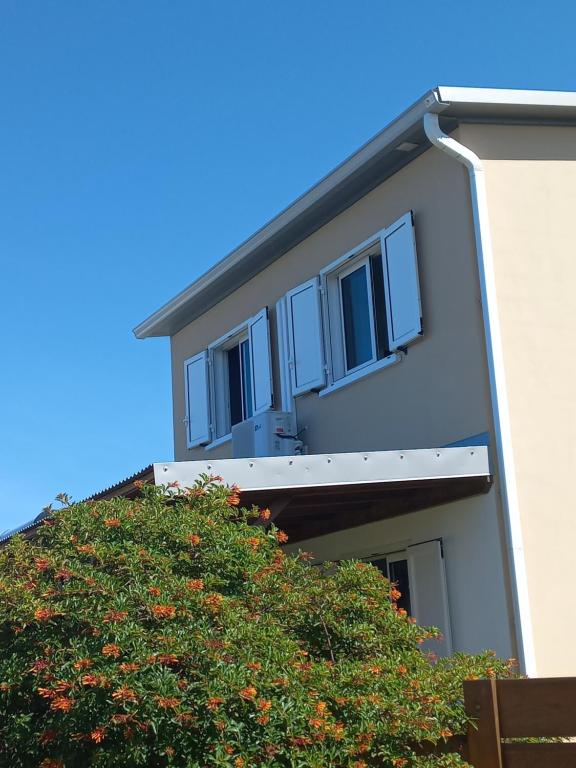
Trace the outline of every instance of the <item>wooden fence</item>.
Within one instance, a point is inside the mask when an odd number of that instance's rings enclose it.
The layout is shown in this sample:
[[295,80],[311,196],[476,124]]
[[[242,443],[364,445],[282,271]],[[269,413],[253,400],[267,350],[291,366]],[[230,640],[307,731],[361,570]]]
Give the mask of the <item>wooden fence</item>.
[[[476,727],[469,728],[466,753],[467,759],[474,768],[576,768],[576,678],[541,678],[521,680],[488,680],[468,681],[464,683],[465,704],[467,713],[476,720]],[[530,743],[529,738],[554,738],[558,737],[575,739],[574,743]]]

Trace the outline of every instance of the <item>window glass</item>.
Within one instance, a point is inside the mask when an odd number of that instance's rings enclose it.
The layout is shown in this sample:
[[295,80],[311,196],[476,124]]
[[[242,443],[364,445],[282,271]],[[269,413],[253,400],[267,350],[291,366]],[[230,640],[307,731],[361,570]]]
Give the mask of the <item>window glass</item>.
[[346,365],[347,369],[351,370],[373,359],[372,340],[372,326],[368,290],[367,265],[365,264],[341,279],[342,305],[344,333],[345,339]]
[[242,377],[243,409],[244,419],[250,418],[253,414],[252,397],[252,387],[250,361],[250,348],[249,341],[245,340],[240,344],[241,359]]
[[243,420],[242,374],[242,367],[240,355],[240,346],[235,346],[227,351],[229,397],[230,415],[230,425],[233,426]]
[[400,598],[397,601],[398,608],[404,609],[410,616],[411,614],[410,586],[409,581],[408,563],[407,559],[400,559],[388,563],[389,577],[391,583],[395,585],[397,589],[401,594]]
[[386,357],[389,353],[387,322],[382,259],[380,254],[376,254],[370,257],[370,264],[372,284],[372,291],[374,310],[377,356],[380,359]]

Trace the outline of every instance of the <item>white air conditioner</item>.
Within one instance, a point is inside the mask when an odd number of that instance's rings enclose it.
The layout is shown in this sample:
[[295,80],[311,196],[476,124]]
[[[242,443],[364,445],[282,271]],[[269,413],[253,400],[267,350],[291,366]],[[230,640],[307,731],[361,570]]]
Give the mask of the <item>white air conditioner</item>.
[[232,446],[234,458],[244,458],[293,455],[302,452],[302,443],[296,439],[296,427],[294,415],[290,413],[270,410],[252,417],[232,427]]

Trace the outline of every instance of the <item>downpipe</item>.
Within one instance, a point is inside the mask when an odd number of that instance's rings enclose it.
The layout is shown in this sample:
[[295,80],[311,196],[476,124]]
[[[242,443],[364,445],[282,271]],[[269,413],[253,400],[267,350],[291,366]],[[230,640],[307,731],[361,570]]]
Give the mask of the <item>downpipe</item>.
[[497,457],[503,506],[507,525],[508,544],[514,589],[514,612],[521,667],[527,676],[536,677],[536,662],[518,495],[511,435],[510,417],[505,375],[503,351],[498,312],[492,243],[490,229],[484,169],[481,159],[471,150],[446,134],[441,130],[437,114],[426,113],[423,120],[424,130],[432,145],[455,159],[467,168],[469,174],[477,256],[488,363]]

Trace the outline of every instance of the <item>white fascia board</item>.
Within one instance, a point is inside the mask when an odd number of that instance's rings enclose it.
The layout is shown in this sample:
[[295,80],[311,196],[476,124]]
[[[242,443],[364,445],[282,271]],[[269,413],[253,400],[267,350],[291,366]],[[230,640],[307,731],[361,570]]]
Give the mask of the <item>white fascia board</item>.
[[426,112],[442,111],[442,107],[438,105],[436,93],[433,89],[427,93],[412,106],[340,164],[332,171],[233,251],[167,303],[141,323],[133,331],[136,337],[140,339],[158,335],[170,335],[161,329],[173,314],[185,305],[191,302],[208,287],[233,267],[242,261],[247,255],[301,216],[313,205],[325,197],[361,168],[370,164],[371,160],[387,149],[394,150],[400,138],[411,128],[419,124]]
[[236,484],[244,491],[276,490],[321,487],[327,487],[434,479],[466,478],[490,475],[487,446],[464,446],[466,447],[388,451],[321,454],[300,456],[229,459],[206,461],[172,462],[154,464],[155,484],[162,485],[177,483],[180,488],[193,487],[203,474],[220,476],[227,485]]
[[440,102],[447,104],[469,104],[502,105],[554,107],[576,107],[576,92],[508,89],[501,88],[476,88],[445,86],[438,86],[436,90]]

